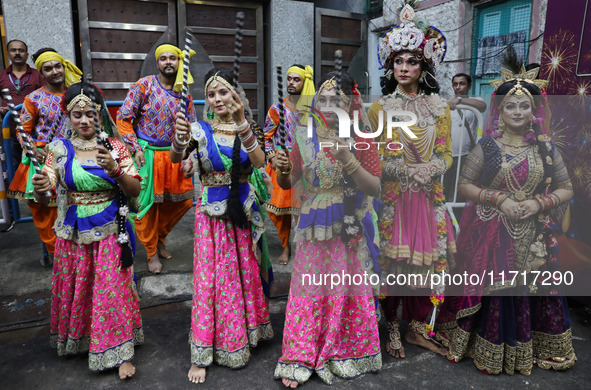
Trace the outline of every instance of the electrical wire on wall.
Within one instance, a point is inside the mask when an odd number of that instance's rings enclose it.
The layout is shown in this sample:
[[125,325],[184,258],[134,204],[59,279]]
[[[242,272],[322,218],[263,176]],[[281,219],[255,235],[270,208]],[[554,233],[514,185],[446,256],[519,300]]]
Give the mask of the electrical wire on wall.
[[[534,42],[543,37],[544,33],[543,30],[539,35],[534,38],[528,40],[515,42],[511,43],[492,55],[451,60],[444,60],[443,63],[471,63],[475,61],[489,59],[497,57],[501,57],[510,45],[524,44],[528,44],[528,50]],[[370,30],[379,35],[388,30],[392,25],[384,27],[380,27],[372,20],[368,18],[367,22]],[[464,29],[476,19],[476,15],[473,18],[464,23],[460,26],[447,30],[440,30],[444,33],[452,33],[457,31],[459,32]],[[394,7],[394,2],[384,2],[383,7],[388,10],[390,14],[397,15],[401,8],[398,6]],[[469,27],[471,30],[472,26]]]

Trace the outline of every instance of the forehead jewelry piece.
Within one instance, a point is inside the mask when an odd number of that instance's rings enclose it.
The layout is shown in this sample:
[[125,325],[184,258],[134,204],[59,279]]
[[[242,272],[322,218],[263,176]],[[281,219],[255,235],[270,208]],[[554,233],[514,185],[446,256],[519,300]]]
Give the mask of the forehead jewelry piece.
[[522,79],[518,78],[517,77],[517,82],[515,86],[507,93],[501,102],[500,107],[504,106],[508,98],[512,97],[513,96],[522,97],[526,94],[532,104],[534,103],[534,99],[532,95],[529,90],[526,89],[521,83]]
[[332,77],[324,82],[319,89],[319,91],[327,90],[328,91],[335,89],[337,87],[335,79],[335,77]]
[[500,106],[504,105],[507,98],[514,95],[517,96],[523,96],[524,94],[528,96],[532,104],[535,104],[534,99],[530,92],[521,84],[522,82],[536,85],[541,90],[548,84],[548,80],[538,79],[539,68],[535,68],[530,70],[526,70],[523,64],[519,72],[515,73],[511,70],[504,67],[501,70],[501,79],[489,81],[489,84],[495,88],[495,92],[504,83],[515,80],[517,81],[516,85],[507,93],[501,102]]
[[[80,94],[79,94],[73,98],[67,106],[67,110],[70,111],[77,105],[82,109],[84,109],[87,105],[91,106],[94,104],[92,100],[89,96],[85,95],[84,94],[83,89],[81,89]],[[94,106],[98,107],[98,104]]]
[[216,72],[213,76],[208,79],[205,85],[205,92],[207,95],[207,91],[210,86],[213,88],[217,88],[219,84],[220,83],[226,87],[231,91],[234,91],[234,87],[226,80],[222,77],[217,75],[220,72]]
[[334,76],[321,85],[318,91],[319,95],[323,90],[330,91],[334,89],[337,89],[340,95],[347,104],[348,104],[350,100],[348,96],[344,93],[342,89],[338,89],[337,87],[337,83]]

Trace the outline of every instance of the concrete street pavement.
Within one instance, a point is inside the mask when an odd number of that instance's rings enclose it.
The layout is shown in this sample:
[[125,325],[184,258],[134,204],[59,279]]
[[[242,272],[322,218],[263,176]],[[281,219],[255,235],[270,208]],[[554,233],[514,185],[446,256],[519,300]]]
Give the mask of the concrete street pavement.
[[[198,386],[187,381],[187,372],[190,367],[188,337],[190,322],[190,278],[192,267],[194,209],[183,218],[170,235],[167,246],[174,257],[164,261],[164,274],[152,276],[147,270],[144,249],[139,245],[135,268],[140,293],[146,344],[136,348],[136,355],[133,361],[137,368],[136,377],[124,382],[119,381],[115,370],[103,373],[90,372],[86,355],[61,359],[49,345],[49,332],[48,325],[51,270],[41,267],[38,262],[41,251],[41,244],[32,223],[17,224],[10,232],[0,234],[0,357],[0,389],[212,389],[282,389],[281,382],[273,379],[274,368],[281,351],[281,343],[290,268],[274,264],[276,280],[269,305],[276,338],[253,348],[249,366],[239,370],[232,370],[214,365],[208,371],[206,383]],[[469,358],[455,365],[441,357],[412,346],[407,346],[407,359],[397,360],[385,353],[386,330],[384,323],[380,324],[383,368],[379,374],[371,374],[351,380],[336,380],[333,389],[367,388],[372,389],[408,388],[467,389],[495,389],[504,388],[547,389],[551,388],[588,389],[591,378],[589,363],[591,356],[591,316],[582,308],[572,308],[573,342],[579,361],[573,368],[566,372],[547,371],[535,368],[530,376],[514,375],[487,376],[477,370]],[[274,228],[269,222],[269,241],[272,258],[276,259],[281,250]],[[316,375],[302,389],[328,389]],[[20,209],[26,214],[26,207]]]

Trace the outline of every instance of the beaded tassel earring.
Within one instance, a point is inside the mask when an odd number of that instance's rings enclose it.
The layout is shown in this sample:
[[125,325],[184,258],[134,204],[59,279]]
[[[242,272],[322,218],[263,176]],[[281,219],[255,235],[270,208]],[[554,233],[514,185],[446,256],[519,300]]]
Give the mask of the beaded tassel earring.
[[215,114],[213,113],[211,109],[208,108],[207,113],[207,119],[211,119],[210,120],[215,118]]
[[498,123],[498,132],[502,134],[505,130],[505,124],[502,117],[500,117]]

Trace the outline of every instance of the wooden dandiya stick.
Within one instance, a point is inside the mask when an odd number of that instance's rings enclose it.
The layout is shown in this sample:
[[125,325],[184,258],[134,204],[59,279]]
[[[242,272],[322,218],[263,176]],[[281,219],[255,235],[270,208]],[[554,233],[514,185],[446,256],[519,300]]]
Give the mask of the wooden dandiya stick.
[[[42,170],[40,165],[37,160],[35,155],[32,149],[31,142],[29,138],[29,135],[25,133],[19,114],[15,107],[15,105],[8,89],[3,89],[2,92],[3,96],[7,103],[10,112],[16,125],[18,131],[23,135],[21,138],[25,147],[25,151],[27,155],[31,160],[34,169],[36,174],[41,174]],[[44,196],[51,197],[52,195],[51,191],[47,191]]]
[[114,149],[113,148],[108,139],[108,135],[102,131],[99,121],[99,114],[96,108],[97,100],[93,91],[92,90],[87,92],[93,103],[92,106],[92,110],[94,122],[95,133],[97,144],[103,146],[110,152]]
[[59,125],[61,122],[60,120],[56,120],[53,124],[50,132],[48,138],[48,143],[51,143],[53,139],[57,134],[57,132],[59,129]]
[[242,50],[242,43],[243,33],[242,31],[244,23],[245,14],[241,11],[236,13],[236,21],[235,44],[235,48],[234,52],[235,54],[233,72],[233,85],[237,88],[240,69],[240,61]]
[[278,64],[276,68],[277,72],[278,96],[279,124],[278,129],[280,141],[279,146],[288,153],[285,142],[286,137],[285,120],[285,113],[283,93],[283,87],[282,66]]
[[[117,214],[118,236],[117,240],[121,248],[121,258],[120,263],[123,268],[127,268],[133,264],[133,254],[129,244],[129,238],[127,234],[125,225],[127,217],[121,213],[121,208],[126,205],[126,198],[122,188],[117,182],[114,183],[117,184],[119,212]],[[101,129],[101,125],[99,121],[100,116],[97,110],[97,99],[93,90],[89,90],[89,96],[93,103],[91,106],[93,114],[95,133],[97,144],[105,147],[119,166],[119,158],[113,152],[114,149],[108,138],[108,134]],[[109,115],[107,111],[105,115]]]
[[339,95],[341,90],[342,70],[342,50],[336,50],[335,53],[335,60],[334,58],[335,63],[336,79],[336,84],[338,91],[337,90],[337,95]]
[[342,87],[342,50],[336,50],[334,54],[335,58],[334,57],[336,75],[335,80],[337,90],[335,94],[339,97],[342,91],[341,85]]
[[[190,31],[187,30],[185,38],[184,56],[183,63],[183,82],[181,92],[179,111],[186,115],[187,113],[187,107],[188,85],[188,77],[190,61],[190,52],[192,40]],[[182,137],[175,133],[176,140],[179,145],[186,145],[190,142],[190,137]]]

